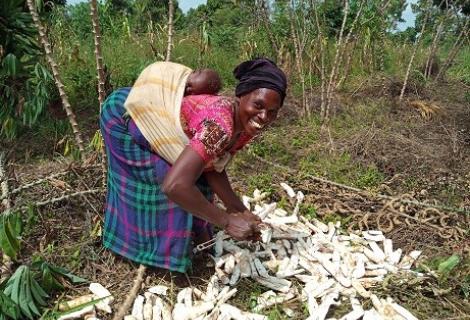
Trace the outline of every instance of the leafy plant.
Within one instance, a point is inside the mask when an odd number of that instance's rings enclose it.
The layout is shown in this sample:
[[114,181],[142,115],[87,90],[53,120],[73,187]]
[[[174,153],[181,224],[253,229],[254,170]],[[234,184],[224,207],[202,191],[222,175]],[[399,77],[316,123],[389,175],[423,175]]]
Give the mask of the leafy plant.
[[441,275],[445,276],[447,275],[459,264],[460,260],[460,256],[455,254],[451,256],[444,261],[439,264],[437,270]]
[[9,257],[15,260],[20,249],[20,234],[22,230],[22,222],[19,214],[15,213],[3,213],[0,220],[0,249]]
[[[38,309],[46,305],[45,299],[49,296],[34,278],[33,274],[28,266],[22,265],[15,272],[7,281],[3,294],[9,298],[19,307],[21,314],[29,319],[33,319],[37,316],[42,315]],[[6,313],[9,316],[14,319],[20,319],[20,317],[11,317],[12,311],[10,314]],[[8,310],[13,310],[10,302]]]
[[35,40],[36,32],[32,22],[30,14],[23,10],[24,0],[4,0],[0,9],[0,102],[2,106],[0,110],[0,134],[10,139],[17,135],[19,124],[30,126],[36,122],[48,103],[50,96],[50,85],[52,81],[52,77],[50,73],[40,62],[41,53]]
[[32,319],[38,318],[41,314],[43,308],[47,305],[46,300],[49,296],[49,292],[65,289],[61,282],[62,278],[65,278],[72,283],[76,284],[88,281],[71,273],[65,269],[50,264],[42,260],[39,260],[33,263],[31,267],[25,265],[21,265],[10,278],[0,285],[0,320],[12,319],[16,320],[25,318]]
[[7,318],[18,319],[20,315],[20,310],[18,305],[2,292],[0,290],[0,320],[6,320]]
[[71,283],[75,284],[87,282],[87,280],[77,276],[71,273],[65,269],[60,267],[54,266],[42,260],[40,260],[33,263],[32,267],[38,270],[41,277],[41,283],[47,291],[61,290],[65,288],[60,281],[60,277],[67,278]]

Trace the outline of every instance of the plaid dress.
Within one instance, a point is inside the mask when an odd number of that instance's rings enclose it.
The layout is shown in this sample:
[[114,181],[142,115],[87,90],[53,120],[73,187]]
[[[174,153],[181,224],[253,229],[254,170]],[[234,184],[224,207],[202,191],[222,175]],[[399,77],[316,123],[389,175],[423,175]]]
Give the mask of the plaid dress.
[[[114,91],[107,99],[103,105],[100,117],[100,127],[105,144],[108,160],[108,188],[105,211],[105,223],[103,235],[104,246],[118,254],[139,263],[185,273],[191,266],[190,252],[192,247],[191,237],[205,229],[212,233],[211,225],[187,212],[166,197],[161,188],[164,178],[171,167],[169,163],[156,154],[150,151],[150,146],[133,121],[125,112],[124,103],[130,91],[130,87]],[[208,200],[212,202],[212,193],[206,181],[201,177],[196,185]]]

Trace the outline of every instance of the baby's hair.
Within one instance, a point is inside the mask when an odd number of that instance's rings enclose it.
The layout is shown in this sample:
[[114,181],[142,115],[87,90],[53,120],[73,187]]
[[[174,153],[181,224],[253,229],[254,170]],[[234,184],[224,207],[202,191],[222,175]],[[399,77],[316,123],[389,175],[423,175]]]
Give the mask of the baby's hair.
[[220,76],[216,77],[218,78],[210,79],[209,82],[209,88],[211,92],[219,92],[221,90],[222,86],[222,82]]

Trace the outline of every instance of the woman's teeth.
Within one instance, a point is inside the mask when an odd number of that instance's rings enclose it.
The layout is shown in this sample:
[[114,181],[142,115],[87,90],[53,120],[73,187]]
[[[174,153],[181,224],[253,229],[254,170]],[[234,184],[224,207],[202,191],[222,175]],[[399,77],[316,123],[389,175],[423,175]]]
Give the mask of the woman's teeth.
[[262,129],[263,127],[262,125],[258,123],[253,120],[250,120],[250,124],[254,127],[258,129]]

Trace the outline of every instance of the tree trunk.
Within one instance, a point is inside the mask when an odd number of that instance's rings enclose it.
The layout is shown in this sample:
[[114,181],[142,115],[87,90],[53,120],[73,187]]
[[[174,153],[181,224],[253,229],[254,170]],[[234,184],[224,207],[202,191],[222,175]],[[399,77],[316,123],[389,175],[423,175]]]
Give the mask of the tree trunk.
[[273,33],[272,32],[271,27],[269,21],[269,15],[266,0],[260,0],[260,4],[262,13],[262,20],[265,28],[268,35],[269,40],[271,44],[271,46],[275,53],[279,53],[279,47],[277,46],[277,42],[275,37]]
[[75,137],[76,143],[81,153],[82,159],[84,156],[84,146],[82,136],[79,129],[78,125],[76,121],[75,115],[70,104],[58,71],[58,67],[56,63],[53,58],[50,44],[40,20],[39,16],[33,3],[33,0],[27,0],[27,4],[35,25],[38,30],[39,36],[40,41],[44,48],[47,60],[52,70],[53,76],[60,95],[63,106],[65,110],[73,131]]
[[439,72],[436,78],[436,80],[438,80],[442,79],[444,75],[451,65],[464,41],[468,40],[468,33],[469,33],[467,29],[470,19],[467,19],[467,20],[459,35],[454,44],[449,54]]
[[292,1],[290,7],[289,5],[290,27],[294,46],[295,54],[295,59],[297,71],[301,82],[302,90],[302,108],[307,115],[310,114],[310,110],[307,110],[306,94],[305,89],[305,79],[303,71],[303,63],[301,47],[300,40],[298,36],[297,31],[294,24],[295,15],[294,10],[294,4],[293,0]]
[[101,48],[101,34],[99,22],[97,3],[97,0],[91,0],[90,3],[92,24],[93,26],[94,44],[95,48],[94,52],[95,56],[97,70],[98,80],[98,96],[100,107],[100,111],[103,101],[104,103],[106,93],[105,92],[105,77],[104,70],[102,53]]
[[321,90],[320,97],[321,95],[320,116],[322,119],[324,115],[326,103],[325,104],[326,88],[326,83],[325,60],[325,56],[326,54],[323,45],[323,41],[322,30],[320,24],[316,5],[314,0],[311,0],[310,3],[314,11],[315,21],[317,29],[318,34],[317,38],[319,50],[320,60],[320,72]]
[[[93,26],[94,44],[95,48],[94,52],[95,56],[97,72],[98,82],[98,92],[99,108],[100,112],[106,96],[105,87],[105,76],[103,63],[103,59],[101,49],[101,34],[99,22],[98,9],[97,4],[97,0],[91,0],[90,3],[92,24]],[[101,157],[102,179],[102,184],[104,188],[106,185],[107,165],[106,167],[106,154],[104,148],[104,144],[105,143],[101,143],[100,150]],[[103,139],[99,130],[98,131],[99,138],[103,142]]]
[[365,1],[361,1],[360,7],[354,19],[350,29],[344,41],[343,40],[343,35],[347,18],[349,11],[349,4],[348,0],[345,0],[344,10],[344,14],[339,36],[336,49],[335,57],[333,61],[326,93],[326,104],[324,110],[325,112],[324,117],[324,121],[328,123],[329,117],[329,111],[333,93],[336,88],[339,67],[343,58],[346,46],[352,34],[353,29],[357,22],[361,13]]
[[328,84],[326,90],[325,107],[321,109],[323,109],[325,114],[321,115],[323,122],[328,122],[329,118],[329,111],[331,98],[333,87],[333,83],[335,76],[336,70],[338,67],[338,63],[340,55],[340,50],[342,45],[343,35],[347,18],[349,11],[349,4],[348,0],[345,0],[344,3],[343,15],[343,19],[338,39],[337,43],[335,56],[333,62],[331,70]]
[[168,0],[169,5],[169,9],[168,30],[168,39],[166,56],[165,61],[170,61],[171,57],[173,32],[173,21],[174,5],[173,0]]
[[426,16],[425,16],[418,40],[417,40],[413,50],[413,52],[408,65],[404,81],[399,98],[400,103],[401,102],[403,98],[407,84],[412,65],[419,45],[424,33],[426,25],[428,20],[429,14],[429,10],[427,10]]
[[427,59],[425,67],[424,74],[425,79],[428,79],[430,76],[432,71],[432,67],[433,61],[437,48],[438,39],[439,39],[442,30],[442,26],[444,21],[441,21],[439,25],[437,26],[435,34],[433,38],[432,44],[431,46],[429,55]]

